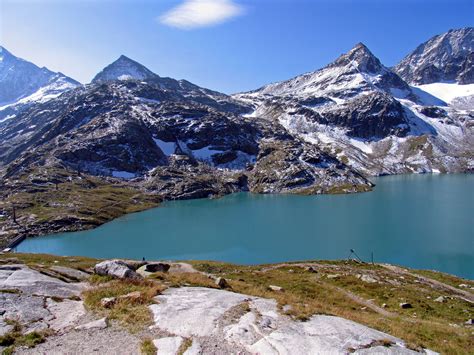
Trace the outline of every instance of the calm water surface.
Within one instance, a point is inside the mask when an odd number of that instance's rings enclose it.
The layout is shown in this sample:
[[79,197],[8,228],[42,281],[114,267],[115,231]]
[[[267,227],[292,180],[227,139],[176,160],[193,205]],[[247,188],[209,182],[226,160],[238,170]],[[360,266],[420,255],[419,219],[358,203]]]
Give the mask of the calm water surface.
[[474,279],[474,175],[407,175],[372,179],[377,185],[374,192],[361,194],[329,196],[257,195],[241,193],[214,200],[199,200],[168,202],[158,208],[123,217],[90,231],[61,234],[26,240],[16,249],[21,252],[46,253],[61,255],[80,255],[104,258],[190,259],[215,260],[249,264],[314,259],[339,259],[347,257],[352,247],[362,259],[369,261],[373,251],[376,262],[388,262],[416,268],[435,269]]

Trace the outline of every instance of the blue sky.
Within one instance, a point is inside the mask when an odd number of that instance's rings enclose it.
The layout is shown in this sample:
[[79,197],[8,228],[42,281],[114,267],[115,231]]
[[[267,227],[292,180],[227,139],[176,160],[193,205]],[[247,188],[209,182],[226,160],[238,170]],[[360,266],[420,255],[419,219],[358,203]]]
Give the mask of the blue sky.
[[363,42],[388,66],[393,65],[422,42],[449,29],[474,25],[474,0],[228,0],[118,0],[0,0],[0,44],[18,56],[56,71],[60,71],[82,82],[89,82],[98,71],[124,53],[160,75],[189,80],[199,85],[228,93],[254,89],[268,83],[281,80],[322,67],[351,48],[358,42]]

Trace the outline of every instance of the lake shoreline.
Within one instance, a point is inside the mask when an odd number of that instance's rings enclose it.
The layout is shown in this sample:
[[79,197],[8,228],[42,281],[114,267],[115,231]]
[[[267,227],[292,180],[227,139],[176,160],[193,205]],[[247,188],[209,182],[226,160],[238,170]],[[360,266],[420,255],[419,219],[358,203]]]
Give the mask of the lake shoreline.
[[[434,245],[442,247],[446,228],[456,227],[459,241],[451,246],[469,242],[466,227],[466,211],[472,203],[465,191],[472,184],[470,175],[394,176],[378,178],[378,186],[372,194],[300,196],[296,195],[263,195],[239,193],[212,200],[207,199],[178,201],[167,201],[156,208],[136,214],[128,214],[92,230],[28,239],[19,246],[18,250],[28,252],[46,252],[61,255],[81,254],[96,257],[121,257],[148,258],[218,260],[250,265],[291,260],[324,259],[339,259],[347,257],[350,249],[355,249],[365,261],[370,261],[372,252],[375,260],[426,269],[434,269],[462,276],[469,276],[471,258],[464,247],[458,249],[461,254],[455,258],[451,247],[445,250],[446,259],[441,259],[433,253],[440,253],[427,241],[423,243],[423,235],[440,240]],[[405,204],[413,205],[414,213],[407,213]],[[347,221],[343,224],[339,223],[341,216]],[[427,226],[422,220],[434,221]],[[268,249],[270,235],[273,247]],[[443,195],[447,203],[439,203]],[[117,251],[115,245],[126,246]],[[288,244],[290,234],[294,235]]]

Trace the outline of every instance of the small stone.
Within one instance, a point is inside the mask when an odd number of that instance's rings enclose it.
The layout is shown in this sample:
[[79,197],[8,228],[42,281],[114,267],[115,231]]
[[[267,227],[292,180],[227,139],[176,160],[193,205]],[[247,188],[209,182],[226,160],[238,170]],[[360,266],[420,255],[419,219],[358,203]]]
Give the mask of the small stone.
[[437,298],[433,300],[436,302],[443,303],[447,301],[447,299],[445,297],[441,296]]
[[465,323],[465,324],[470,326],[474,325],[474,319],[468,319]]
[[105,298],[101,299],[101,306],[104,308],[110,308],[114,306],[117,300],[115,297],[108,297],[110,298]]
[[458,287],[463,288],[467,288],[470,287],[466,284],[459,284]]
[[291,269],[287,271],[290,273],[294,273],[294,271],[295,270]]
[[325,276],[329,279],[335,279],[340,277],[340,275],[338,274],[332,274]]
[[273,291],[278,292],[282,292],[283,290],[283,288],[279,286],[271,285],[269,285],[268,288]]
[[142,296],[141,292],[137,291],[133,291],[135,292],[127,293],[129,294],[119,296],[118,299],[123,300],[137,301],[141,299],[142,297]]
[[289,312],[294,308],[290,305],[285,305],[282,307],[282,311],[285,313]]
[[103,318],[101,319],[84,324],[76,327],[75,329],[78,330],[89,330],[104,329],[108,327],[107,318]]
[[368,283],[377,283],[377,280],[376,279],[369,275],[361,275],[360,280],[361,278],[361,281]]
[[382,306],[382,308],[386,308],[389,306],[385,303],[383,303]]
[[317,273],[317,270],[311,266],[310,266],[306,268],[306,271],[313,273]]
[[218,287],[222,289],[229,288],[230,286],[227,281],[223,278],[222,277],[218,277],[215,281],[215,283]]
[[412,308],[414,307],[409,303],[406,303],[406,302],[404,303],[400,303],[400,307],[403,309],[407,309]]

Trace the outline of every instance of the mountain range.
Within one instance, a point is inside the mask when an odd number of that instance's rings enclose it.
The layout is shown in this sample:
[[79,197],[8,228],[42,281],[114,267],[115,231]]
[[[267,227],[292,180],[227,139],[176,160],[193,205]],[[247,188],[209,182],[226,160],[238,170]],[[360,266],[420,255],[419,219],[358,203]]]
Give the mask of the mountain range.
[[393,68],[386,67],[362,42],[323,68],[285,81],[271,84],[250,92],[228,95],[200,87],[187,81],[161,77],[137,62],[123,55],[96,75],[90,84],[83,85],[61,73],[55,73],[16,57],[0,46],[0,170],[5,188],[25,176],[31,176],[40,169],[59,169],[93,175],[113,183],[118,180],[168,199],[205,197],[239,191],[262,193],[290,192],[307,194],[368,191],[372,186],[369,176],[406,173],[469,172],[474,171],[474,28],[462,28],[436,36],[423,43]]

